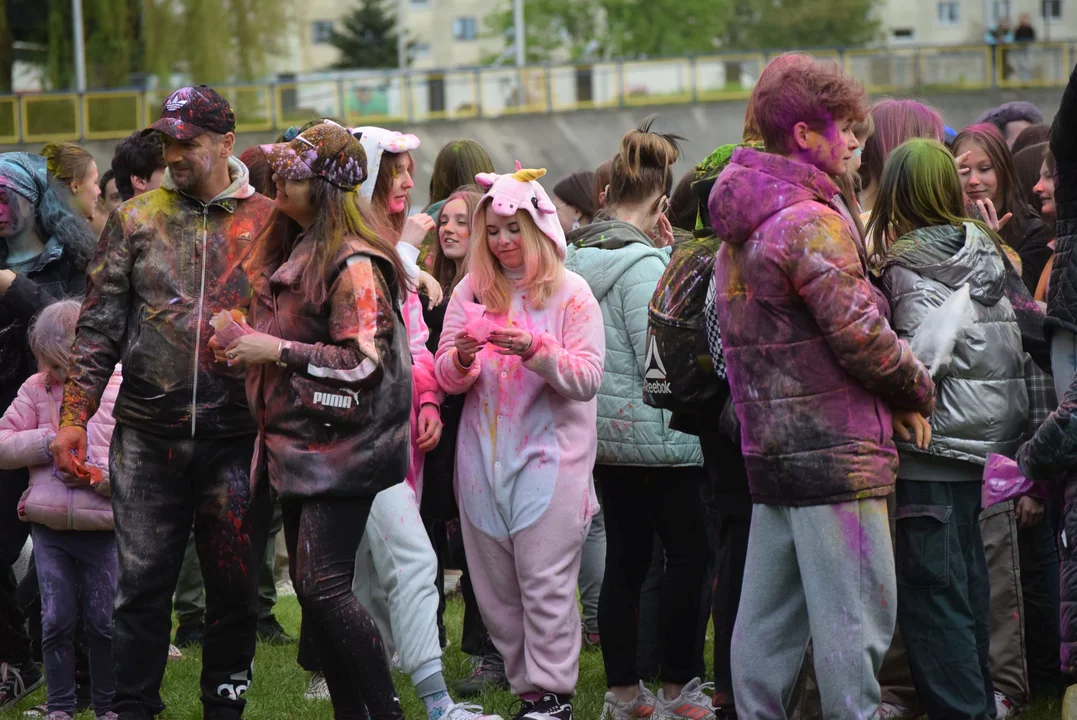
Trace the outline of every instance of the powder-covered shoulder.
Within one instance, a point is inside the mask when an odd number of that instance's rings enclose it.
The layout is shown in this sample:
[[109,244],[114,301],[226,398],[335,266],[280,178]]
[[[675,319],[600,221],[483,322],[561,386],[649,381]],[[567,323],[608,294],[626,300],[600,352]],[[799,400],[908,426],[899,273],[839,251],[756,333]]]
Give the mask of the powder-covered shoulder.
[[590,286],[583,277],[572,271],[565,269],[564,285],[561,292],[567,297],[571,297],[582,291],[589,295],[593,296]]

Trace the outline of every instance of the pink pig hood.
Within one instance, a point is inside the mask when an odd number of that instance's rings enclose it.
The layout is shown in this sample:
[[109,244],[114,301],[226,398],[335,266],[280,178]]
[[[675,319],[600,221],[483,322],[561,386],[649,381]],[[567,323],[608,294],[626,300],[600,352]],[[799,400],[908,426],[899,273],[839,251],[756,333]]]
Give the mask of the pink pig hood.
[[367,200],[371,199],[375,189],[381,162],[385,152],[396,153],[410,152],[419,148],[420,140],[416,135],[402,133],[375,126],[360,126],[350,130],[351,134],[359,140],[366,154],[367,162],[367,177],[360,187],[360,195]]
[[475,176],[477,183],[488,190],[477,206],[473,220],[473,227],[484,227],[486,223],[478,221],[488,206],[498,215],[509,217],[521,210],[528,212],[538,228],[554,245],[561,260],[566,258],[566,241],[563,229],[556,215],[556,209],[545,190],[537,181],[546,174],[546,169],[523,169],[517,160],[516,172],[510,175],[500,175],[493,173],[481,173]]

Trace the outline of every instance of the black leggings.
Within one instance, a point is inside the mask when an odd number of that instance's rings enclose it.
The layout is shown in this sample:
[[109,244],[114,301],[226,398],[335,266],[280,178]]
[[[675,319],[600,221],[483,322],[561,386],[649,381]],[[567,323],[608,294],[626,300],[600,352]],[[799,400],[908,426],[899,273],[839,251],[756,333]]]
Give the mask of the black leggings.
[[328,684],[337,720],[358,720],[368,717],[372,720],[403,720],[403,712],[396,695],[380,634],[374,620],[352,592],[355,560],[373,500],[369,498],[284,498],[281,502],[290,573],[306,621],[303,630],[310,634]]
[[658,636],[662,639],[661,680],[670,683],[686,683],[696,676],[695,652],[702,601],[702,590],[708,559],[708,549],[699,484],[705,477],[701,468],[659,468],[599,465],[594,468],[594,478],[602,484],[607,538],[606,569],[600,597],[599,624],[608,686],[635,685],[638,679],[637,651],[640,592],[652,558],[653,538],[656,531],[665,548],[666,564],[659,597]]

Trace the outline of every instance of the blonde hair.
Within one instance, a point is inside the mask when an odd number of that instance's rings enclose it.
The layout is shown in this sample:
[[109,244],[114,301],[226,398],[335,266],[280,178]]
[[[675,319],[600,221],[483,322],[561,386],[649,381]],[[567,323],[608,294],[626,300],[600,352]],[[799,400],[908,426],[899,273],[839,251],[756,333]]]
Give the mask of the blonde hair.
[[47,368],[41,366],[69,367],[71,363],[71,352],[75,337],[76,326],[81,309],[81,302],[74,300],[61,300],[45,307],[34,319],[28,334],[28,344],[37,361],[41,372]]
[[[564,268],[551,240],[541,232],[527,211],[518,211],[514,217],[520,228],[520,236],[525,271],[523,282],[530,305],[537,309],[543,308],[547,300],[559,288],[564,276]],[[473,223],[472,236],[469,253],[469,271],[473,289],[478,300],[494,313],[506,312],[510,305],[513,282],[502,270],[499,262],[490,249],[486,236],[486,213],[490,211],[488,205],[482,208],[482,223]],[[476,238],[475,234],[481,231],[480,237]]]
[[441,208],[435,232],[438,236],[431,249],[431,275],[440,283],[447,298],[467,271],[467,257],[458,269],[456,263],[445,256],[441,246],[440,237],[440,217],[450,203],[456,200],[461,200],[466,207],[469,229],[469,254],[471,243],[475,242],[473,222],[475,211],[483,195],[481,188],[469,185],[455,191],[448,196]]

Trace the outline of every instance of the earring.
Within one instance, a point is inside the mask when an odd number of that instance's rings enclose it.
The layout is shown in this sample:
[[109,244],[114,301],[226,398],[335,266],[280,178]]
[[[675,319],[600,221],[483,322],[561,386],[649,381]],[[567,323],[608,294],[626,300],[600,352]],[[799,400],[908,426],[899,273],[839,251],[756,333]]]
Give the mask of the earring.
[[580,228],[580,220],[579,216],[578,216],[573,219],[572,230],[574,231]]

